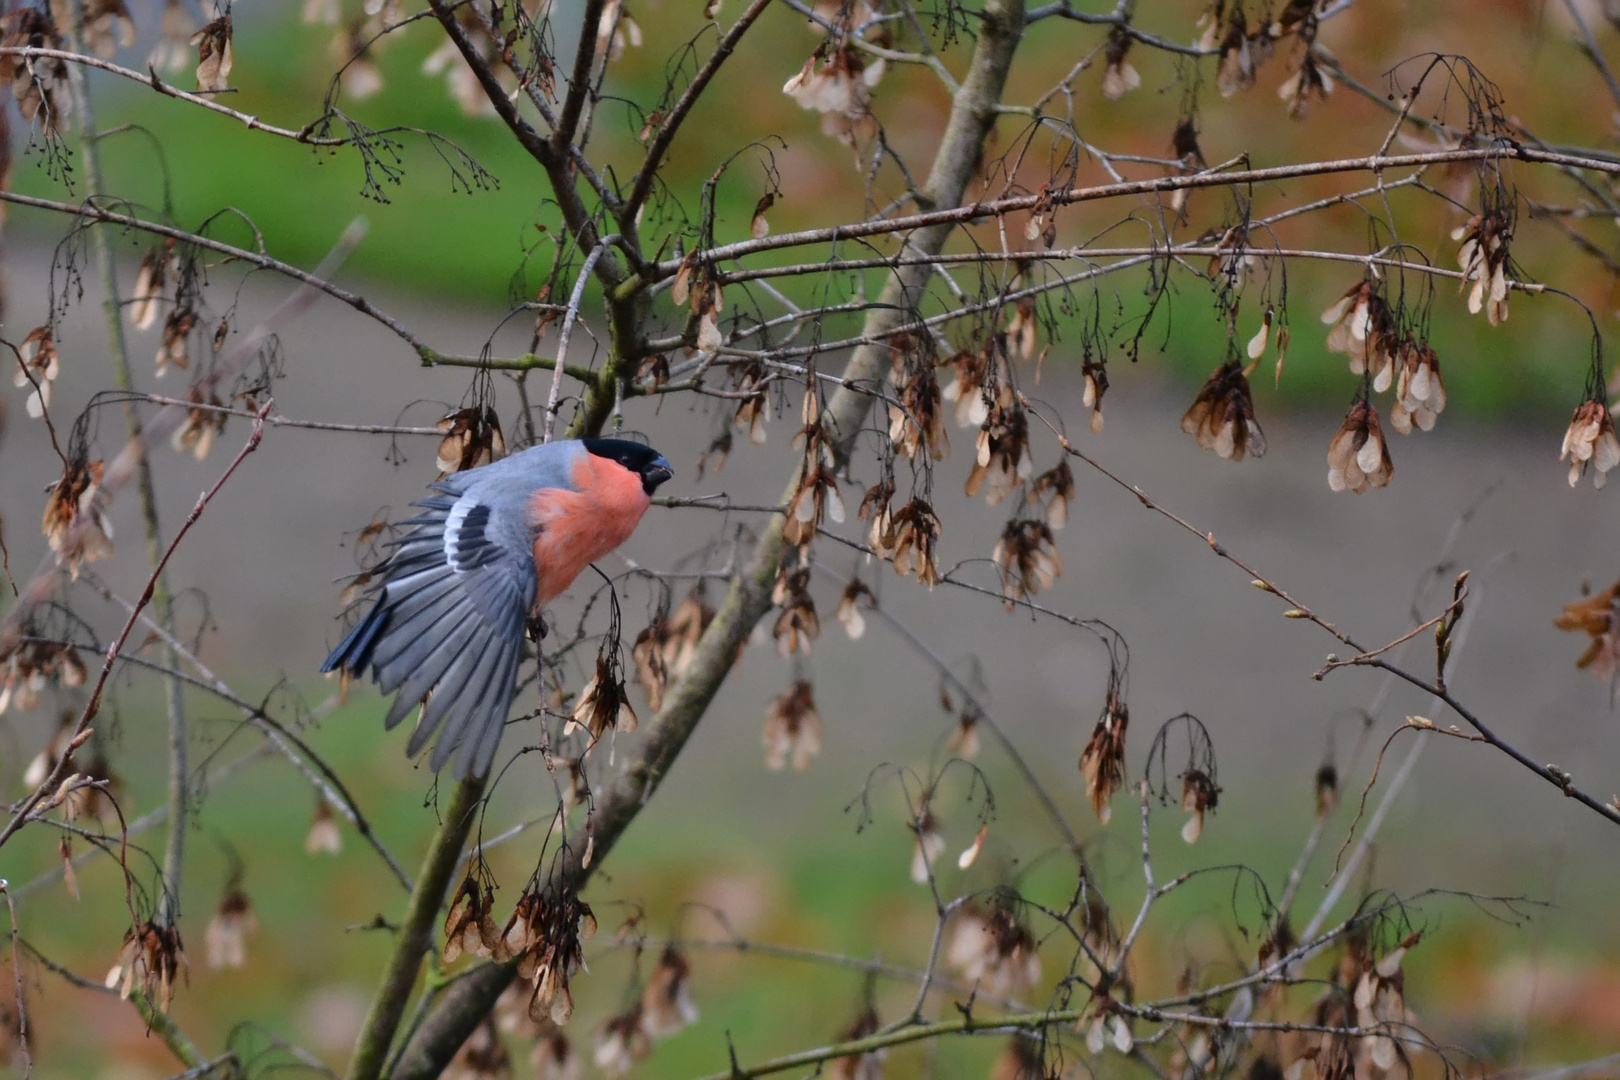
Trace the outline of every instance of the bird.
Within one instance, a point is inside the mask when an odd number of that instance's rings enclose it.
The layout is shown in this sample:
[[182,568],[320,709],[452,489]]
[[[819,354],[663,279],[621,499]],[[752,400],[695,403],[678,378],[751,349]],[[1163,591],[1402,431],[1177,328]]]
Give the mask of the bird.
[[455,772],[463,778],[486,775],[495,757],[514,692],[525,633],[545,634],[542,611],[588,566],[626,541],[640,522],[656,489],[674,475],[666,458],[648,446],[623,439],[589,438],[539,444],[489,464],[446,476],[430,486],[432,494],[412,504],[421,511],[400,524],[410,530],[391,542],[392,551],[375,571],[371,607],[327,657],[321,670],[359,676],[368,668],[384,694],[397,693],[383,724],[390,731],[419,703],[424,706],[405,750],[413,759],[439,731],[428,762],[436,773],[455,757]]

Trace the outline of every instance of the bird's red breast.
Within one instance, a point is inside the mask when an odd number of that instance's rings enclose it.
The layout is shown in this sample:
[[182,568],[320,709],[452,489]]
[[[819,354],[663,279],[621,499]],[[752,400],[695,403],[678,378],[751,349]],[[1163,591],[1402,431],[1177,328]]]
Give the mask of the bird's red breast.
[[651,502],[638,474],[609,459],[582,451],[573,465],[571,479],[576,491],[545,487],[534,494],[530,503],[531,521],[539,528],[533,550],[538,579],[536,609],[541,608],[566,589],[588,565],[620,546],[631,535]]

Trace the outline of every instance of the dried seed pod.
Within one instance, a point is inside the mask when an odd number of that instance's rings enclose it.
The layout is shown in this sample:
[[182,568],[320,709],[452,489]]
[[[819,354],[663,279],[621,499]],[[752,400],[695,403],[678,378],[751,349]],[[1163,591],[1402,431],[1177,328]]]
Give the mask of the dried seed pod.
[[206,930],[205,943],[209,967],[215,969],[244,967],[246,961],[247,939],[258,931],[258,923],[249,900],[242,888],[239,875],[233,875]]
[[1079,767],[1099,823],[1106,825],[1111,816],[1110,800],[1123,785],[1126,735],[1129,721],[1128,707],[1112,686],[1102,715],[1083,751]]
[[233,27],[231,16],[226,13],[213,20],[192,36],[190,43],[198,48],[198,62],[196,73],[199,93],[219,93],[228,89],[228,79],[233,65],[232,46]]
[[1590,467],[1596,470],[1593,479],[1594,487],[1601,489],[1606,484],[1606,474],[1620,463],[1620,442],[1617,438],[1613,420],[1603,401],[1590,398],[1577,407],[1565,435],[1560,454],[1560,461],[1569,460],[1569,486],[1574,487]]
[[1470,313],[1477,314],[1484,309],[1490,325],[1495,326],[1506,320],[1508,315],[1509,284],[1506,277],[1512,228],[1512,221],[1500,212],[1489,211],[1473,216],[1453,233],[1453,239],[1461,240],[1457,261],[1463,270],[1463,280],[1458,291],[1473,282],[1467,303]]
[[1246,374],[1235,361],[1229,361],[1212,374],[1182,418],[1182,431],[1195,437],[1201,447],[1211,450],[1224,459],[1239,461],[1246,456],[1262,457],[1266,448],[1264,435],[1255,418],[1251,394]]
[[791,758],[795,771],[805,771],[821,749],[822,723],[815,705],[812,685],[806,680],[798,679],[790,689],[771,704],[763,736],[767,768],[776,771],[781,770]]
[[1350,490],[1359,494],[1369,489],[1386,486],[1393,475],[1393,467],[1375,408],[1366,400],[1358,399],[1352,406],[1345,420],[1330,442],[1327,457],[1329,468],[1329,486],[1334,491]]
[[946,950],[946,961],[958,970],[966,981],[976,983],[981,994],[991,997],[1019,996],[1031,990],[1040,980],[1042,968],[1034,937],[1018,918],[1012,905],[998,898],[989,908],[967,907],[957,916],[952,936]]

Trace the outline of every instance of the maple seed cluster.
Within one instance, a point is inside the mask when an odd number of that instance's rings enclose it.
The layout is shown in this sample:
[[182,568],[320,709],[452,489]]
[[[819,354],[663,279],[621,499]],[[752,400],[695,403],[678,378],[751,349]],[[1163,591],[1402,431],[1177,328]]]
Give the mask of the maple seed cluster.
[[1508,264],[1512,224],[1505,216],[1496,211],[1472,216],[1453,233],[1453,239],[1461,241],[1458,260],[1463,272],[1462,288],[1473,282],[1467,303],[1470,313],[1477,314],[1484,310],[1490,326],[1497,326],[1508,318],[1509,285],[1506,275]]
[[858,578],[850,580],[841,595],[835,614],[850,640],[857,641],[864,635],[866,627],[865,617],[861,609],[863,604],[870,606],[876,602],[869,587]]
[[[444,77],[449,95],[467,116],[496,116],[496,111],[472,67],[464,62],[455,41],[448,38],[422,61],[421,70],[426,75]],[[501,63],[504,45],[490,36],[484,16],[468,6],[457,8],[457,22],[489,70],[493,70],[508,92],[517,93],[517,79]],[[340,4],[335,0],[305,0],[304,21],[338,24],[341,18]],[[549,60],[538,73],[534,81],[548,98],[553,96]],[[401,20],[396,9],[394,16],[386,20],[390,24],[396,24]],[[388,6],[398,8],[397,0],[389,0]]]
[[913,576],[931,588],[940,580],[936,549],[941,530],[940,521],[930,505],[921,498],[914,498],[897,511],[891,511],[889,502],[894,493],[893,482],[884,481],[868,490],[858,511],[858,518],[869,522],[868,543],[879,557],[889,559],[900,577]]
[[637,681],[644,690],[649,708],[655,712],[661,708],[670,680],[684,675],[694,656],[698,642],[715,615],[700,583],[667,615],[659,614],[638,634],[631,651]]
[[564,737],[581,728],[587,732],[593,747],[605,731],[611,728],[616,733],[630,733],[638,728],[638,719],[629,701],[616,642],[605,640],[596,662],[595,672],[580,694],[573,711],[562,732]]
[[1346,292],[1321,315],[1322,322],[1331,327],[1326,342],[1327,351],[1347,354],[1352,375],[1371,375],[1373,391],[1384,392],[1393,384],[1397,331],[1393,312],[1372,281],[1363,280]]
[[991,407],[1010,408],[1015,401],[1007,359],[1001,350],[992,348],[975,352],[961,351],[948,361],[954,370],[954,379],[943,391],[943,399],[954,404],[954,418],[958,427],[979,427],[987,421]]
[[492,406],[476,404],[451,413],[439,421],[437,428],[444,433],[436,452],[436,465],[440,472],[439,478],[485,465],[505,457],[506,449],[498,417]]
[[597,1032],[593,1058],[596,1065],[610,1077],[623,1076],[638,1061],[648,1056],[657,1041],[679,1033],[700,1017],[691,995],[691,965],[683,951],[670,944],[664,949],[640,997],[625,1011],[606,1020]]
[[305,852],[311,856],[320,854],[335,855],[342,850],[342,837],[336,818],[330,805],[325,798],[318,798],[309,829],[305,839]]
[[1574,487],[1589,468],[1594,469],[1593,486],[1600,489],[1606,484],[1606,474],[1620,463],[1620,440],[1617,436],[1611,413],[1602,398],[1590,398],[1577,407],[1562,444],[1559,461],[1568,461],[1570,465],[1568,476],[1569,486]]
[[104,559],[113,553],[113,528],[107,513],[107,500],[101,488],[105,468],[100,460],[87,461],[70,459],[61,478],[54,484],[43,515],[42,530],[59,564],[66,566],[75,581],[83,563]]
[[[717,319],[724,306],[722,288],[711,267],[696,263],[693,255],[688,255],[682,262],[674,277],[670,294],[672,302],[679,306],[687,306],[694,324],[695,344],[700,351],[710,352],[718,349],[725,343]],[[764,441],[762,433],[752,440],[759,444]]]
[[791,688],[772,703],[763,733],[766,766],[773,771],[781,771],[791,758],[794,770],[804,772],[821,749],[822,723],[816,708],[811,682],[799,678]]
[[781,90],[803,108],[821,114],[821,131],[856,151],[877,134],[878,124],[870,109],[871,92],[885,72],[882,59],[869,64],[854,45],[834,45],[830,41],[818,46],[799,71],[785,82]]
[[223,401],[210,390],[205,398],[201,386],[195,385],[188,390],[187,399],[192,405],[187,409],[185,422],[177,426],[171,437],[171,446],[177,453],[189,453],[198,461],[206,459],[217,436],[223,433],[228,419]]
[[246,948],[248,939],[256,933],[259,927],[249,899],[243,890],[239,872],[228,883],[214,915],[206,930],[205,940],[208,965],[212,969],[241,968],[246,964]]
[[29,418],[40,419],[49,411],[53,383],[60,373],[60,362],[50,326],[33,329],[18,347],[17,356],[19,366],[12,383],[17,387],[32,387],[24,407]]
[[1595,675],[1612,685],[1620,671],[1620,581],[1607,588],[1565,605],[1562,612],[1553,622],[1559,630],[1587,633],[1591,640],[1577,662],[1577,668],[1592,670]]
[[1393,474],[1393,466],[1371,394],[1393,390],[1395,399],[1390,412],[1391,426],[1401,435],[1431,430],[1448,402],[1438,356],[1429,343],[1401,330],[1396,316],[1372,279],[1365,279],[1350,288],[1322,314],[1322,321],[1330,326],[1326,349],[1348,355],[1351,373],[1363,377],[1364,386],[1328,447],[1329,487],[1335,491],[1360,492],[1387,485]]
[[[733,391],[740,398],[732,422],[737,431],[746,433],[752,445],[764,445],[768,437],[766,423],[769,413],[765,371],[762,365],[751,362],[736,373]],[[718,438],[710,449],[718,455],[713,471],[719,472],[731,447],[731,434],[728,430]]]
[[1220,791],[1210,776],[1202,770],[1193,768],[1182,775],[1183,787],[1181,807],[1189,816],[1181,831],[1182,838],[1189,844],[1196,843],[1202,836],[1206,813],[1216,808]]
[[930,880],[933,864],[947,847],[937,819],[929,808],[926,798],[911,824],[914,835],[910,868],[910,875],[914,883],[925,884]]
[[819,399],[812,386],[806,388],[802,409],[803,425],[795,440],[804,444],[804,464],[798,488],[789,503],[783,533],[784,541],[799,548],[808,546],[824,519],[841,524],[847,515],[838,485],[834,450],[821,423]]
[[[66,820],[88,820],[98,822],[104,830],[116,831],[122,828],[123,822],[116,800],[116,793],[123,785],[111,770],[100,742],[96,743],[82,765],[76,754],[95,734],[93,727],[80,730],[74,712],[64,712],[55,735],[29,763],[22,776],[24,786],[38,791],[60,768],[63,778],[57,787],[40,805],[41,812],[60,806]],[[68,878],[70,891],[77,891],[68,855],[64,854],[64,876]]]
[[71,646],[42,641],[17,644],[0,656],[0,716],[13,706],[19,711],[28,711],[37,706],[42,692],[54,678],[60,688],[74,688],[84,684],[88,675],[76,649]]
[[137,990],[161,1011],[166,1012],[170,1009],[177,978],[189,979],[189,968],[178,928],[174,926],[160,926],[150,920],[128,931],[114,965],[103,982],[108,989],[116,989],[122,999],[128,1000]]
[[806,566],[793,569],[784,568],[773,587],[772,602],[782,609],[772,629],[779,655],[783,658],[801,652],[807,656],[811,654],[811,644],[820,634],[820,625],[814,602],[809,592],[810,571]]
[[1125,760],[1125,742],[1129,719],[1128,709],[1115,687],[1111,686],[1103,713],[1083,750],[1079,767],[1095,813],[1101,823],[1106,825],[1111,815],[1110,800],[1123,784]]
[[[58,58],[32,57],[12,54],[0,59],[0,83],[9,88],[24,123],[31,124],[38,120],[42,131],[48,135],[56,135],[71,128],[68,106],[70,90],[70,79],[66,62]],[[0,45],[9,49],[33,48],[66,51],[68,44],[61,35],[57,19],[49,12],[30,6],[21,6],[5,17]]]
[[1422,431],[1431,431],[1446,402],[1446,391],[1441,377],[1438,356],[1426,343],[1416,343],[1407,339],[1397,348],[1396,366],[1398,370],[1395,396],[1397,401],[1391,411],[1392,426],[1402,435],[1410,434],[1414,425]]
[[528,984],[527,1012],[534,1022],[565,1025],[573,1014],[573,999],[568,983],[584,965],[582,940],[595,934],[596,922],[590,907],[572,896],[555,897],[532,886],[523,893],[504,927],[498,929],[492,917],[493,889],[469,874],[452,898],[444,926],[446,940],[442,956],[447,965],[465,954],[502,963],[518,960],[518,978]]
[[[479,1049],[495,1067],[479,1072],[474,1061],[463,1061],[461,1055],[444,1074],[466,1077],[510,1077],[512,1073],[510,1057],[500,1039],[503,1032],[534,1042],[530,1057],[536,1080],[579,1080],[583,1066],[572,1042],[560,1027],[545,1017],[537,1020],[529,1015],[528,988],[515,980],[499,997],[491,1016],[463,1050]],[[458,1063],[469,1066],[460,1072],[456,1071]]]
[[974,466],[966,482],[965,493],[974,498],[984,489],[986,504],[994,506],[1031,477],[1033,471],[1027,415],[1021,406],[1014,404],[1007,407],[997,405],[991,408],[977,436]]
[[1116,25],[1110,35],[1104,52],[1105,68],[1102,85],[1102,91],[1105,98],[1111,101],[1120,99],[1127,93],[1140,87],[1141,76],[1127,58],[1133,41],[1123,26]]
[[1330,443],[1327,455],[1329,470],[1329,487],[1334,491],[1350,490],[1358,494],[1368,489],[1386,486],[1393,475],[1393,467],[1375,408],[1366,399],[1358,399]]
[[1401,1055],[1400,1043],[1391,1033],[1409,1027],[1412,1019],[1404,1003],[1404,976],[1402,964],[1408,950],[1416,943],[1421,935],[1414,933],[1374,963],[1367,963],[1355,983],[1352,999],[1356,1012],[1356,1026],[1371,1033],[1360,1037],[1359,1054],[1375,1069],[1385,1073],[1394,1069]]
[[957,969],[964,980],[977,985],[979,993],[992,998],[1018,997],[1028,992],[1040,981],[1042,968],[1034,937],[1017,917],[1010,904],[998,902],[985,909],[968,906],[957,916],[954,931],[946,952],[947,962]]
[[[944,404],[948,396],[939,386],[931,356],[919,350],[913,337],[906,335],[891,349],[892,370],[899,400],[889,405],[889,438],[897,454],[913,460],[924,447],[932,460],[940,461],[949,453],[949,440],[944,421]],[[961,409],[958,404],[957,415],[960,423]]]
[[1213,372],[1181,420],[1182,430],[1196,439],[1200,447],[1211,450],[1224,460],[1241,461],[1247,456],[1262,457],[1267,449],[1264,433],[1256,421],[1247,370],[1232,359]]
[[1039,592],[1053,588],[1057,577],[1062,573],[1062,563],[1055,542],[1052,526],[1045,521],[1029,519],[1015,519],[1007,523],[991,557],[1002,577],[1002,593],[1009,611],[1020,600],[1028,600]]

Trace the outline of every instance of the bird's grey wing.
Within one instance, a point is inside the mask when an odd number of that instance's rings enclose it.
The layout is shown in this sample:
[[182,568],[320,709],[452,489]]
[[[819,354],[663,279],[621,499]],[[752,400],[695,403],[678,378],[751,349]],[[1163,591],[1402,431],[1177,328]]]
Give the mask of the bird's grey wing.
[[455,756],[457,775],[481,775],[491,766],[515,688],[526,618],[535,596],[536,577],[524,484],[511,477],[492,476],[482,482],[440,485],[437,494],[417,504],[422,512],[405,523],[411,526],[384,566],[385,578],[370,612],[328,658],[324,671],[342,667],[358,674],[369,666],[384,693],[398,693],[384,723],[392,729],[426,696],[426,703],[406,749],[414,756],[439,732],[429,759],[436,771]]

